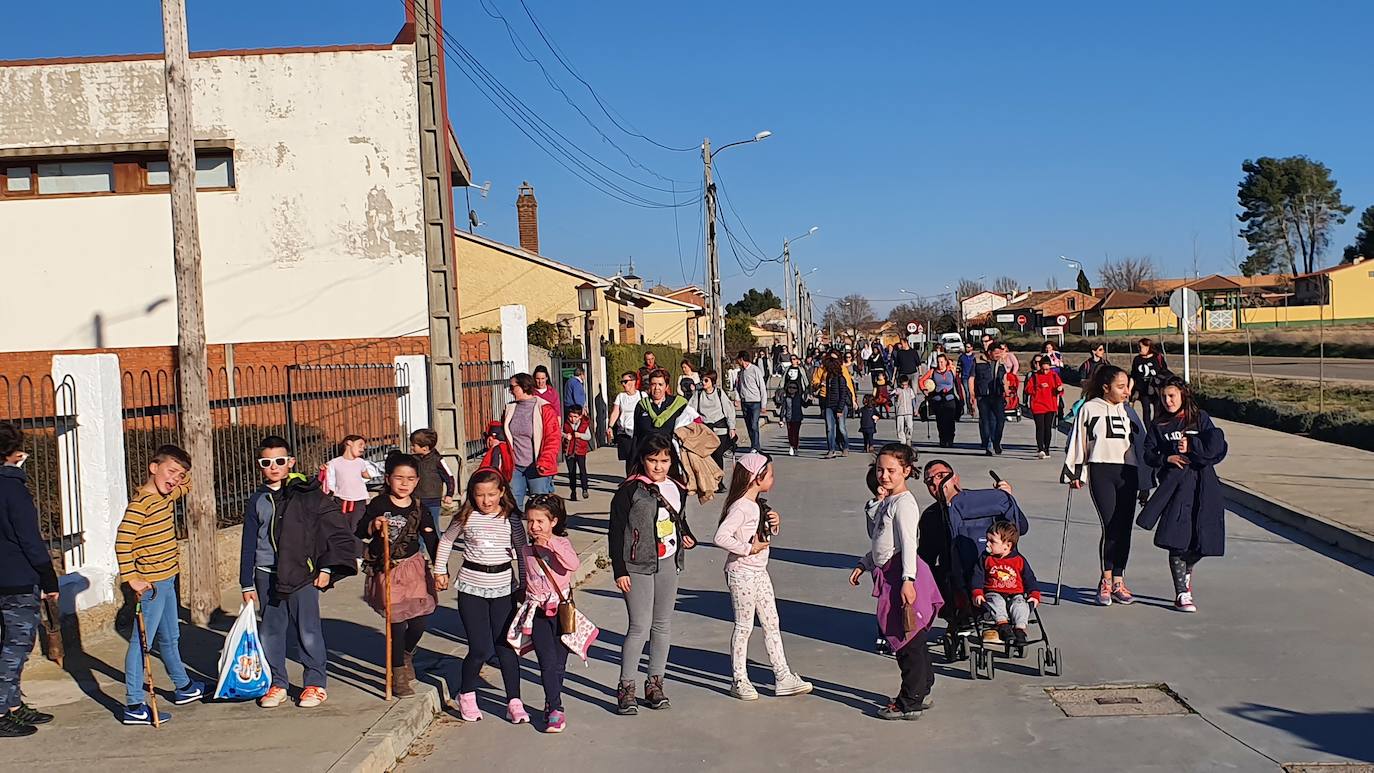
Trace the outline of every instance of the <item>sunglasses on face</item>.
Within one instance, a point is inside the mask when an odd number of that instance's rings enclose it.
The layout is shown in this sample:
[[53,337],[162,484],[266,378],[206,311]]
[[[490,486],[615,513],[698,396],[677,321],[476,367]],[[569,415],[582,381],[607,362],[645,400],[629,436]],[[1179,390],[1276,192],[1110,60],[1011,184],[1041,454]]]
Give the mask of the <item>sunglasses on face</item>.
[[289,462],[292,457],[286,456],[281,456],[273,458],[261,458],[256,461],[262,469],[267,469],[273,466],[284,466]]
[[628,384],[635,383],[636,379],[625,378],[627,379],[622,379],[621,383],[624,384]]

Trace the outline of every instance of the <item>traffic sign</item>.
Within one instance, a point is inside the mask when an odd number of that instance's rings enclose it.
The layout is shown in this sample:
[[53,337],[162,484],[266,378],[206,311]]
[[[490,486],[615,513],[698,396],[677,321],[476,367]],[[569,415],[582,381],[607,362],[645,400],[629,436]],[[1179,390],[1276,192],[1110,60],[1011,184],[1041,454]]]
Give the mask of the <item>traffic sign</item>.
[[[1191,317],[1199,313],[1201,308],[1201,299],[1197,292],[1190,288],[1180,288],[1172,293],[1169,302],[1170,308],[1177,317]],[[1184,301],[1185,293],[1187,300],[1187,314],[1184,313]]]
[[1064,328],[1061,326],[1048,326],[1043,328],[1043,336],[1062,336],[1064,333]]
[[912,334],[916,333],[919,329],[919,325],[915,322],[909,322],[906,327],[907,332]]
[[1014,316],[1011,314],[996,314],[995,321],[1005,323],[1014,321]]
[[1028,317],[1024,314],[1019,314],[1016,319],[1018,325],[1024,326],[1028,321]]
[[1057,325],[1062,327],[1068,323],[1068,316],[1061,314],[1056,317],[1056,321]]

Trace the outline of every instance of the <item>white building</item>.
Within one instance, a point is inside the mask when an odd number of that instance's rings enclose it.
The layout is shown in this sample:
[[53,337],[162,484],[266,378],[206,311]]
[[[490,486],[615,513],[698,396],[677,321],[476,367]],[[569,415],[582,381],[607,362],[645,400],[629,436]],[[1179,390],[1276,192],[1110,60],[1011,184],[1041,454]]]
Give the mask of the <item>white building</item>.
[[[207,334],[210,344],[389,337],[427,332],[414,45],[394,44],[194,53],[190,62],[194,131],[198,156],[198,202]],[[6,325],[0,328],[0,352],[167,346],[177,341],[166,146],[167,131],[162,56],[154,55],[0,62],[0,256],[7,273]],[[450,133],[450,154],[456,183],[466,185],[466,164]]]
[[962,318],[966,320],[976,318],[996,310],[1006,307],[1009,301],[1006,295],[992,291],[982,291],[961,300]]

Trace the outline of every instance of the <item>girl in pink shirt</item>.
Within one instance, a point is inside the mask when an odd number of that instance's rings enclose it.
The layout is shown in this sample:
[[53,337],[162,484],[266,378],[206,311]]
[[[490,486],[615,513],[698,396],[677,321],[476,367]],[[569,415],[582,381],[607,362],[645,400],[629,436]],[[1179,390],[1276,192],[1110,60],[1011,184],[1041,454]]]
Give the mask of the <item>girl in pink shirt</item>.
[[525,513],[527,529],[532,545],[521,549],[525,569],[527,602],[539,606],[531,621],[531,636],[539,665],[545,695],[546,733],[561,733],[566,723],[561,694],[569,651],[561,639],[558,612],[560,599],[570,598],[572,574],[580,567],[580,560],[567,535],[566,523],[567,515],[563,500],[557,494],[536,494],[528,500]]
[[770,457],[755,451],[737,458],[729,490],[714,540],[714,545],[728,551],[724,572],[736,616],[731,651],[733,678],[731,695],[742,700],[756,700],[759,694],[747,676],[747,651],[756,612],[764,631],[765,644],[775,675],[775,696],[806,694],[812,690],[812,684],[803,680],[789,669],[783,649],[773,586],[767,568],[769,541],[777,532],[779,516],[758,496],[771,490],[774,482],[774,473]]

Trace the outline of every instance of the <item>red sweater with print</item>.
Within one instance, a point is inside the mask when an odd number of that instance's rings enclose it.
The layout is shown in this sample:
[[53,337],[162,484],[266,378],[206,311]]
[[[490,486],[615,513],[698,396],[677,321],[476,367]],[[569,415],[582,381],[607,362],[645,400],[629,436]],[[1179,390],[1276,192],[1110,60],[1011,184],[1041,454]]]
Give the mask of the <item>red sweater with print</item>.
[[1052,370],[1047,373],[1036,372],[1028,376],[1025,388],[1032,414],[1056,413],[1058,409],[1059,395],[1064,383],[1059,374]]
[[1041,596],[1037,580],[1027,560],[1014,549],[1007,556],[999,558],[992,556],[985,552],[981,555],[972,579],[973,597],[978,600],[988,593],[997,593],[1007,596],[1023,594],[1035,599],[1039,603]]

